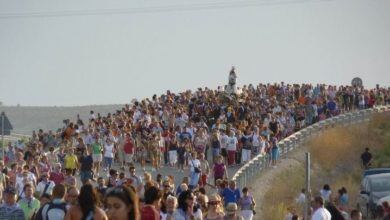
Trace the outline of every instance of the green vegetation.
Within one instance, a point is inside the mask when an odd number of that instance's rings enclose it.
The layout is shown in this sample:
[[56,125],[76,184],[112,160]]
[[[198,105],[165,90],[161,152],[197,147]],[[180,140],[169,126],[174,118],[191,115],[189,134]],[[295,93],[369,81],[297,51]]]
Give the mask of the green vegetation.
[[[349,205],[356,208],[355,202],[358,195],[360,187],[361,175],[363,171],[360,160],[360,156],[365,147],[369,147],[374,157],[373,167],[390,166],[390,113],[376,114],[369,123],[363,123],[346,127],[337,127],[331,128],[306,143],[307,149],[311,154],[312,162],[311,187],[312,195],[317,195],[324,184],[330,184],[334,197],[337,193],[337,190],[344,186],[348,191],[351,203]],[[264,201],[264,206],[261,219],[283,219],[287,213],[287,209],[294,210],[300,215],[302,215],[302,207],[298,207],[295,200],[299,193],[301,188],[304,188],[304,167],[302,163],[288,169],[275,178],[272,184],[272,188],[265,194]]]

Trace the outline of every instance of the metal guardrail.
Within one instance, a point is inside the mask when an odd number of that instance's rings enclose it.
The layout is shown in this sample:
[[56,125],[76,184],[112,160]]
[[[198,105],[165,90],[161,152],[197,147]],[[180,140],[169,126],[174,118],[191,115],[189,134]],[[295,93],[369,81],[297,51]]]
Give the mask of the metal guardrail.
[[11,133],[11,135],[5,135],[4,138],[4,142],[7,142],[4,144],[8,144],[6,143],[10,141],[12,142],[15,142],[22,139],[27,139],[28,141],[31,137],[31,135],[27,135],[14,133]]
[[[369,121],[371,116],[375,113],[385,112],[390,111],[390,104],[385,106],[377,106],[373,108],[361,110],[354,112],[344,114],[329,118],[325,120],[318,122],[299,131],[279,141],[278,143],[280,155],[281,158],[286,158],[289,152],[301,146],[303,142],[307,140],[311,137],[318,134],[327,129],[336,125],[347,126],[353,124],[360,123],[365,121]],[[233,175],[232,180],[235,180],[237,182],[237,186],[242,189],[243,187],[247,186],[250,181],[261,172],[268,167],[268,158],[264,155],[257,155],[245,164]]]

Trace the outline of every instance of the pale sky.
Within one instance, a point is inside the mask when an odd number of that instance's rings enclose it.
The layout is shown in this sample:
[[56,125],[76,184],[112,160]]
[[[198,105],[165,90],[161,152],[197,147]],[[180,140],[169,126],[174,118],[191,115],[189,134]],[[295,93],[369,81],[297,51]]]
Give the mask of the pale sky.
[[[61,1],[55,0],[0,0],[0,101],[7,105],[32,105],[37,106],[107,104],[124,104],[135,98],[151,97],[155,93],[160,94],[169,89],[176,92],[206,86],[213,88],[226,83],[229,70],[233,64],[237,67],[239,85],[277,82],[298,83],[306,82],[334,84],[349,84],[353,77],[360,76],[367,87],[374,87],[376,83],[390,87],[390,0],[259,0],[255,1],[235,0],[140,0],[124,1],[90,0],[86,1],[74,0]],[[252,5],[247,7],[237,6]]]

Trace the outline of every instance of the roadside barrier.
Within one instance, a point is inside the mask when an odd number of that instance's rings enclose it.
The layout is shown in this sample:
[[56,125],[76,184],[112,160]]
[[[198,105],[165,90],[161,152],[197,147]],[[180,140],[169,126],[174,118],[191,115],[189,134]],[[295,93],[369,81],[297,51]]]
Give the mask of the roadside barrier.
[[[306,141],[311,137],[319,134],[323,131],[329,128],[336,126],[347,126],[353,124],[369,121],[373,114],[378,113],[390,111],[390,104],[385,106],[377,106],[373,108],[361,110],[340,115],[323,120],[305,128],[283,139],[278,142],[280,158],[287,158],[288,154],[293,150],[301,146]],[[245,164],[233,175],[232,180],[235,180],[237,182],[237,186],[241,189],[246,186],[253,181],[255,177],[268,167],[269,159],[265,155],[261,155],[261,154],[256,156],[249,161]]]

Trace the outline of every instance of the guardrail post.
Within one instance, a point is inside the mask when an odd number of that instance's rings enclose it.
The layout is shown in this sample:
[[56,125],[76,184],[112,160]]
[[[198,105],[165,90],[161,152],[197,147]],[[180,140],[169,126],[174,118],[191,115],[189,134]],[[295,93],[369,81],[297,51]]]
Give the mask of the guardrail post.
[[246,165],[244,165],[243,170],[243,174],[242,172],[243,176],[243,182],[241,183],[243,183],[242,187],[246,186],[247,184],[248,174],[248,170]]
[[310,126],[307,128],[309,137],[312,137],[315,133],[313,126],[314,125]]
[[260,155],[256,157],[254,161],[255,161],[255,166],[256,170],[261,171],[262,169],[262,165],[261,161],[262,163],[262,159],[261,155]]
[[247,163],[248,165],[249,174],[248,177],[248,181],[251,181],[254,175],[255,171],[254,161],[252,160]]
[[237,178],[231,180],[235,180],[238,187],[241,188],[242,188],[242,174],[240,170],[235,174],[235,177]]
[[268,166],[268,157],[267,159],[268,155],[266,154],[262,159],[263,169],[266,169]]
[[284,141],[280,141],[278,144],[278,146],[280,150],[280,156],[283,156],[284,155],[284,151],[285,145]]

